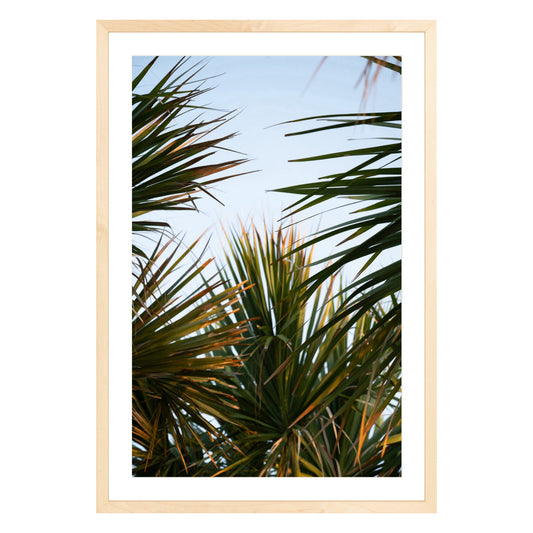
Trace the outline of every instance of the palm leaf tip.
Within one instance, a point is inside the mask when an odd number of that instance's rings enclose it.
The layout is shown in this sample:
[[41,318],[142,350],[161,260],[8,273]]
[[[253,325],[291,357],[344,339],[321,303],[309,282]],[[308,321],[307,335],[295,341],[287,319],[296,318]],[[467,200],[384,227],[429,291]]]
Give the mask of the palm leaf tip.
[[[197,208],[196,202],[205,195],[215,198],[208,189],[213,183],[245,173],[227,175],[227,171],[248,161],[246,157],[208,164],[206,160],[225,147],[225,143],[234,137],[234,133],[215,135],[216,130],[226,125],[234,117],[234,112],[207,113],[210,109],[198,102],[199,98],[210,89],[203,87],[205,80],[198,79],[198,74],[202,67],[199,63],[189,66],[189,58],[182,58],[165,74],[157,76],[157,58],[153,58],[133,80],[132,107],[132,215],[135,220],[133,233],[159,232],[164,222],[161,218],[161,212]],[[151,74],[156,79],[149,84]]]

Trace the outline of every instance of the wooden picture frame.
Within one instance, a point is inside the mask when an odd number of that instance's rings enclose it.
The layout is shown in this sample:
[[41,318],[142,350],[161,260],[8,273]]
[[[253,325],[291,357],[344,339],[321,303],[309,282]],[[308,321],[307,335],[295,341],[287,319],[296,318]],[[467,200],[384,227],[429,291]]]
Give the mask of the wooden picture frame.
[[[233,20],[159,21],[100,20],[96,22],[97,38],[97,302],[97,461],[96,492],[97,512],[153,513],[278,513],[292,512],[360,513],[431,513],[436,512],[436,21],[405,20],[363,21],[342,20],[334,21]],[[424,255],[424,380],[424,497],[418,500],[377,500],[371,501],[346,499],[257,501],[213,500],[181,501],[169,500],[111,500],[109,494],[109,382],[109,161],[109,35],[120,33],[157,33],[161,32],[280,33],[294,33],[296,39],[299,33],[414,33],[423,35],[424,51]]]

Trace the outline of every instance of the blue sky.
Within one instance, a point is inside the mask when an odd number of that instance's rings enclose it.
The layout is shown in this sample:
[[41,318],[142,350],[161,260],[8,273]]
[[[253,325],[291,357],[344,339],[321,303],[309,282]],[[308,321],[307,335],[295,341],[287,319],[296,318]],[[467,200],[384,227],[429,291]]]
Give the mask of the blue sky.
[[[315,115],[369,111],[393,111],[401,109],[401,77],[385,69],[363,102],[363,83],[355,87],[367,61],[359,57],[328,57],[324,62],[322,57],[310,56],[267,56],[217,57],[207,58],[191,58],[191,62],[204,61],[202,77],[217,76],[206,83],[214,89],[203,96],[201,104],[224,110],[238,110],[236,117],[216,133],[239,132],[238,136],[226,143],[225,147],[244,152],[251,161],[241,166],[240,171],[258,171],[221,182],[212,191],[224,206],[207,197],[198,203],[200,213],[189,212],[172,214],[167,219],[176,232],[186,232],[189,241],[206,231],[212,234],[211,246],[213,255],[220,255],[221,225],[235,226],[239,220],[262,222],[263,218],[269,223],[279,220],[283,214],[283,209],[296,200],[297,196],[267,191],[292,184],[308,182],[321,176],[347,169],[344,158],[302,163],[288,163],[291,159],[357,148],[376,142],[368,139],[384,133],[369,127],[347,128],[303,136],[285,137],[286,133],[300,129],[301,125],[275,125],[286,121]],[[336,209],[299,224],[303,234],[311,234],[319,224],[323,228],[340,222],[348,216],[353,207]],[[154,79],[164,74],[175,64],[177,57],[161,57],[152,72]],[[337,242],[326,242],[316,249],[315,257],[323,256],[333,251]],[[132,61],[133,75],[137,74],[150,58],[134,57]],[[212,157],[212,162],[234,156],[227,151]],[[335,205],[345,205],[347,201],[339,200]],[[333,207],[336,202],[330,201],[326,207]],[[150,85],[151,79],[146,77],[146,84]],[[320,70],[312,77],[320,64]],[[319,213],[323,208],[313,211]]]

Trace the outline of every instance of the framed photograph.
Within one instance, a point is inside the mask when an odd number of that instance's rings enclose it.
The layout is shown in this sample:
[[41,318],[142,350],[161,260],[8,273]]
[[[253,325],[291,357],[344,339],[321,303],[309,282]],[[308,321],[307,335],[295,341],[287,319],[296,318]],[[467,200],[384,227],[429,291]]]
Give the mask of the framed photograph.
[[436,21],[112,21],[97,21],[97,512],[348,512],[436,512]]

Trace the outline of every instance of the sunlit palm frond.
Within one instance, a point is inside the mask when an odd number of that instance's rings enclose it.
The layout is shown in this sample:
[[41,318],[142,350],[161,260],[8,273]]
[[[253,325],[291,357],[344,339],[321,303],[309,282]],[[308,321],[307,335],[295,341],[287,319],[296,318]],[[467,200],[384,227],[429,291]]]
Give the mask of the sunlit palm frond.
[[[295,252],[299,240],[295,228],[286,232],[249,230],[228,235],[227,285],[248,281],[252,288],[239,294],[234,316],[237,320],[248,325],[242,344],[234,346],[243,356],[243,367],[232,379],[233,389],[239,408],[231,421],[220,423],[225,436],[235,446],[219,441],[216,448],[225,453],[227,466],[216,474],[229,476],[370,475],[398,475],[399,467],[389,456],[398,450],[381,444],[400,432],[400,419],[392,413],[399,404],[400,376],[399,325],[389,331],[373,330],[385,312],[377,308],[370,311],[352,328],[345,328],[348,318],[338,321],[336,327],[323,328],[343,304],[343,295],[331,298],[337,284],[334,278],[318,288],[305,305],[301,298],[305,282],[310,276],[311,251],[307,248]],[[384,467],[393,463],[397,466],[385,472]],[[220,353],[228,354],[232,350],[225,348]],[[337,466],[329,468],[327,462]],[[330,440],[335,435],[338,442]]]
[[[193,256],[198,241],[188,248],[171,240],[164,244],[158,243],[148,259],[137,258],[133,284],[132,355],[134,475],[189,475],[210,459],[208,449],[213,439],[221,436],[215,420],[231,419],[237,407],[225,369],[241,365],[241,360],[232,354],[212,355],[223,347],[239,343],[246,328],[246,324],[230,319],[231,305],[235,304],[244,284],[221,289],[220,282],[203,280],[202,276],[209,262]],[[224,390],[220,389],[219,384],[225,384]]]

